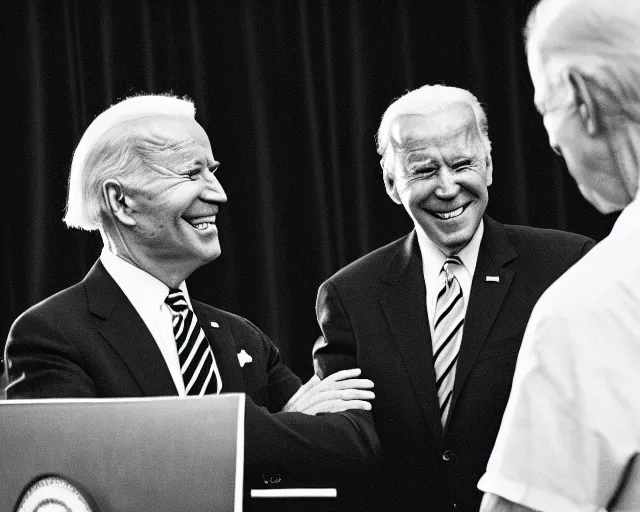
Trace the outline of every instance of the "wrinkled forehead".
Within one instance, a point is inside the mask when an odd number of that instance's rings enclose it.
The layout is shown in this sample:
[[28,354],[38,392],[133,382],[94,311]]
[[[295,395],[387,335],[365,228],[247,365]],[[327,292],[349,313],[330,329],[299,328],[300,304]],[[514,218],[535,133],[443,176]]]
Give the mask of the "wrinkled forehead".
[[531,78],[534,88],[534,103],[540,114],[550,109],[551,100],[554,95],[559,89],[559,74],[552,74],[548,65],[548,61],[539,50],[536,46],[532,44],[529,49],[527,55],[527,60]]
[[415,148],[426,148],[430,146],[440,147],[455,142],[464,145],[474,145],[481,140],[474,112],[471,106],[464,103],[457,103],[431,113],[418,113],[402,114],[393,119],[390,130],[390,141],[394,148],[406,151],[410,151]]
[[134,121],[134,128],[143,139],[154,141],[155,145],[168,150],[160,153],[161,158],[173,161],[184,159],[200,157],[210,160],[212,158],[210,142],[204,129],[192,118],[185,116],[173,116],[160,114],[141,118]]

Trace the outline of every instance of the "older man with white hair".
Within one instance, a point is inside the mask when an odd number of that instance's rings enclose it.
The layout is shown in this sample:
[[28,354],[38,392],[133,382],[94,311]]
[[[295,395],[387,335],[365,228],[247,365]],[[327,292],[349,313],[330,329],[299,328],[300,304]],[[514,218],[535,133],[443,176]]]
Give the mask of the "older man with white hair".
[[6,345],[7,398],[88,398],[201,395],[228,392],[246,392],[246,474],[252,485],[304,486],[336,478],[353,475],[376,459],[378,440],[363,409],[370,409],[372,382],[357,378],[359,370],[349,370],[326,384],[315,377],[302,387],[298,378],[283,364],[276,346],[248,320],[191,299],[184,280],[197,268],[217,258],[221,252],[216,221],[222,204],[228,199],[215,173],[220,165],[214,158],[207,134],[195,120],[193,102],[172,96],[152,95],[129,98],[107,109],[90,124],[75,151],[70,174],[68,205],[65,221],[69,227],[100,231],[105,245],[101,255],[83,281],[26,310],[13,324]]
[[545,289],[594,245],[589,238],[564,232],[501,224],[485,215],[494,174],[486,116],[477,99],[466,90],[436,85],[417,88],[392,103],[382,117],[378,134],[378,151],[382,158],[383,179],[389,197],[404,208],[416,227],[410,234],[357,260],[326,281],[318,291],[317,314],[325,339],[315,347],[317,373],[323,377],[357,365],[376,385],[373,415],[382,450],[383,479],[374,491],[372,508],[395,511],[478,511],[482,495],[476,486],[489,458],[507,400],[521,339],[532,308]]
[[488,493],[483,500],[482,511],[640,511],[640,371],[640,205],[637,200],[640,172],[640,3],[635,0],[542,0],[530,14],[526,32],[528,61],[535,88],[535,102],[544,119],[551,146],[564,158],[583,195],[602,213],[623,210],[610,235],[544,293],[531,315],[517,365],[513,388],[495,447],[478,488]]

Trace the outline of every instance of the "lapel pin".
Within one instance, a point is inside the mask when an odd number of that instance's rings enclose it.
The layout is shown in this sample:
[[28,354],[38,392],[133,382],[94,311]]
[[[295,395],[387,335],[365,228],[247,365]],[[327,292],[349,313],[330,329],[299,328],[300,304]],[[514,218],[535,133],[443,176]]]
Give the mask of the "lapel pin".
[[248,363],[252,362],[252,357],[243,349],[242,351],[237,354],[240,366],[243,367],[247,363]]
[[210,322],[211,327],[215,328],[219,328],[219,324],[216,322]]
[[500,281],[500,280],[499,276],[486,276],[486,282],[496,282],[496,283]]

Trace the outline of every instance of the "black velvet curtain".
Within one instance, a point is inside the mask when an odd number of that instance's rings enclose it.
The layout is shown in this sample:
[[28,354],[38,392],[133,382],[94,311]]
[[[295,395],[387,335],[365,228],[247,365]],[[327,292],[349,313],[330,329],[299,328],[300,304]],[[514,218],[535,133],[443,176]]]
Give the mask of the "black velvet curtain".
[[408,215],[385,195],[373,138],[385,107],[404,91],[430,82],[469,88],[487,107],[495,170],[488,211],[498,221],[571,230],[600,239],[607,235],[614,219],[602,217],[581,198],[561,159],[550,152],[541,119],[534,110],[521,33],[532,0],[289,0],[127,0],[24,0],[6,5],[0,15],[2,178],[2,307],[0,341],[3,345],[12,321],[29,306],[80,280],[99,255],[101,242],[98,234],[67,230],[62,223],[67,177],[73,149],[92,118],[118,99],[140,92],[170,92],[195,99],[198,119],[210,136],[214,154],[223,164],[219,176],[230,200],[218,218],[223,254],[217,261],[197,271],[188,281],[192,296],[249,318],[274,339],[287,362],[303,379],[312,375],[310,348],[320,332],[315,322],[314,304],[317,286],[345,264],[411,230]]

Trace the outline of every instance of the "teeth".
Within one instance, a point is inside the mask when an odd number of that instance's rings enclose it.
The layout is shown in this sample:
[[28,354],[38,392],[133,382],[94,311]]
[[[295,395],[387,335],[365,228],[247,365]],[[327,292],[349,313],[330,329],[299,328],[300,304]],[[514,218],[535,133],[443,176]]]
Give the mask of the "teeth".
[[461,207],[457,209],[449,212],[443,213],[435,213],[437,214],[435,215],[444,220],[447,220],[458,216],[463,213],[464,207]]
[[190,223],[193,227],[200,230],[204,230],[215,224],[216,219],[215,215],[211,217],[207,217],[211,220],[210,221],[204,222],[195,223],[191,222]]

